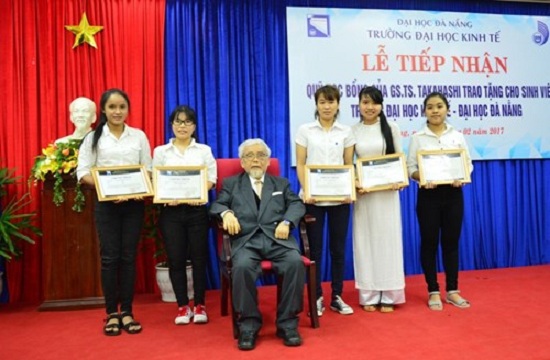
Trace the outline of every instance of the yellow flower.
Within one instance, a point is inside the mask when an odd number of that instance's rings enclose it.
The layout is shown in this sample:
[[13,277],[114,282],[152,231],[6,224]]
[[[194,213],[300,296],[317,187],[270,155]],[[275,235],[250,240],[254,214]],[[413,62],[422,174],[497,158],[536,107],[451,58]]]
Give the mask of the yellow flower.
[[48,159],[47,159],[41,164],[40,168],[39,168],[42,175],[46,175],[49,172],[53,173],[54,172],[57,170],[57,164],[53,162]]
[[67,161],[62,163],[61,168],[63,169],[63,173],[68,173],[73,169],[74,163],[75,162],[67,162]]
[[42,152],[46,157],[50,157],[54,155],[56,148],[57,147],[53,144],[49,144],[48,147],[43,149]]
[[[29,181],[44,181],[49,173],[55,179],[53,201],[58,206],[64,202],[64,195],[65,191],[62,185],[63,179],[62,174],[68,174],[76,170],[78,157],[78,150],[81,140],[70,140],[67,142],[56,144],[49,144],[46,148],[42,149],[42,155],[36,156]],[[77,182],[77,193],[75,197],[75,204],[72,209],[80,213],[84,204],[84,197],[80,189],[80,186]]]

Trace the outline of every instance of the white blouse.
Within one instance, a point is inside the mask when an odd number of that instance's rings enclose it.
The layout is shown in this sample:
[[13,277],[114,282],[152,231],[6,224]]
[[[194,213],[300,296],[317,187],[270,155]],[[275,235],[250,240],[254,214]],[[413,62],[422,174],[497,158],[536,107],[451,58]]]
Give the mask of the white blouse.
[[427,125],[420,131],[412,135],[409,146],[407,161],[407,165],[409,176],[418,170],[417,152],[423,150],[440,150],[465,149],[465,154],[467,163],[469,166],[470,174],[473,170],[473,166],[467,143],[462,133],[458,131],[448,123],[446,123],[446,129],[439,137],[429,129]]
[[208,145],[197,143],[195,139],[191,139],[191,143],[183,153],[172,143],[176,138],[172,138],[167,144],[156,147],[153,154],[153,166],[207,166],[207,178],[209,182],[215,184],[217,180],[217,166],[210,147]]
[[314,121],[300,126],[297,132],[295,143],[307,149],[306,165],[344,165],[344,150],[349,147],[355,145],[355,139],[349,126],[338,122],[334,122],[332,128],[328,131],[324,130],[319,121]]
[[77,171],[77,177],[79,181],[83,176],[91,174],[91,168],[95,166],[99,167],[110,166],[137,165],[145,165],[146,170],[151,171],[151,151],[149,142],[145,134],[142,130],[125,125],[123,132],[119,138],[110,133],[109,127],[105,124],[95,152],[92,151],[92,144],[94,131],[90,132],[84,139],[79,151]]

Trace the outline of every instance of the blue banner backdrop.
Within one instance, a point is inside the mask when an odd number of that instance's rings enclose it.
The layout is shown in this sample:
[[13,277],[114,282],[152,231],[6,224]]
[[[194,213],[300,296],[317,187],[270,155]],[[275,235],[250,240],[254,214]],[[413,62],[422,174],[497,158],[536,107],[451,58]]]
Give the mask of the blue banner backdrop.
[[[339,121],[351,126],[360,120],[358,97],[361,88],[372,85],[380,89],[384,97],[384,112],[389,121],[397,123],[401,131],[403,148],[407,152],[411,135],[426,125],[421,102],[430,92],[439,91],[446,95],[450,103],[448,122],[464,134],[473,160],[526,159],[550,158],[550,127],[540,127],[541,114],[550,114],[550,84],[544,75],[550,55],[550,17],[526,15],[503,15],[454,12],[288,7],[287,12],[288,42],[291,137],[294,137],[299,126],[312,120],[311,111],[315,90],[326,83],[337,85],[341,92]],[[329,49],[335,56],[321,56]]]
[[[273,155],[280,159],[282,175],[288,177],[297,191],[298,185],[295,169],[291,167],[291,148],[295,140],[290,138],[286,17],[286,6],[422,10],[515,14],[550,15],[549,5],[478,1],[379,1],[292,0],[282,1],[260,0],[166,0],[166,67],[165,71],[166,117],[178,104],[187,104],[197,110],[199,141],[211,145],[215,158],[236,157],[238,145],[246,138],[261,137],[272,147]],[[550,201],[550,162],[546,160],[500,160],[496,161],[475,161],[471,185],[465,186],[465,217],[461,243],[460,269],[466,270],[546,264],[550,262],[550,237],[548,205]],[[417,190],[414,185],[401,192],[406,274],[421,274],[419,258],[419,237],[415,211]],[[215,239],[211,237],[211,263],[209,269],[209,287],[220,287],[215,250]],[[353,279],[351,232],[348,241],[346,279]],[[323,281],[330,280],[329,266],[324,266]],[[166,125],[166,139],[171,138],[170,127]],[[325,53],[318,56],[330,56],[330,48]]]

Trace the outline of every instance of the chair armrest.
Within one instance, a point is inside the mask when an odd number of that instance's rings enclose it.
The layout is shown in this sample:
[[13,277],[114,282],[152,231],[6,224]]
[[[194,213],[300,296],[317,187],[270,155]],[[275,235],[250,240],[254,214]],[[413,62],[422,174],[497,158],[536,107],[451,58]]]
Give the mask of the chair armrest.
[[229,266],[231,263],[231,242],[230,237],[228,233],[224,231],[223,234],[223,255],[225,259],[225,261]]
[[216,230],[216,234],[218,245],[218,255],[221,261],[225,262],[229,267],[231,264],[231,240],[229,234],[223,228],[223,221],[220,219],[213,219],[213,226]]
[[306,225],[312,223],[316,221],[316,218],[308,214],[306,214],[300,221],[299,225],[300,235],[304,253],[304,256],[311,259],[309,241],[308,235],[307,234]]

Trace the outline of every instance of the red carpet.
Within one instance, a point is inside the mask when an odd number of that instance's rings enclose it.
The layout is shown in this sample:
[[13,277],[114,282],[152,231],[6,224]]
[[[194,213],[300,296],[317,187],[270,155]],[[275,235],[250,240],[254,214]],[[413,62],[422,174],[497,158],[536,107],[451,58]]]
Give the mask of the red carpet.
[[[460,282],[463,295],[471,301],[472,308],[464,310],[445,304],[443,312],[430,312],[426,305],[426,290],[422,276],[407,277],[407,302],[390,314],[366,313],[357,306],[357,295],[352,281],[345,283],[344,299],[355,306],[355,315],[343,316],[328,310],[321,319],[321,328],[311,329],[305,316],[301,318],[300,330],[305,342],[300,348],[287,348],[275,337],[274,314],[275,287],[261,287],[260,296],[264,318],[264,324],[256,349],[250,352],[239,352],[232,337],[230,317],[221,318],[219,310],[219,291],[207,292],[207,305],[211,323],[204,325],[174,326],[173,321],[176,304],[162,302],[159,295],[141,295],[136,298],[134,312],[145,328],[140,335],[123,335],[111,338],[104,336],[102,331],[103,309],[60,312],[37,312],[37,306],[7,305],[0,306],[0,359],[195,359],[349,359],[439,359],[443,360],[466,359],[550,359],[550,312],[546,309],[550,298],[550,265],[519,268],[461,272]],[[328,294],[330,285],[326,283],[323,287]],[[439,283],[444,283],[442,274]]]

